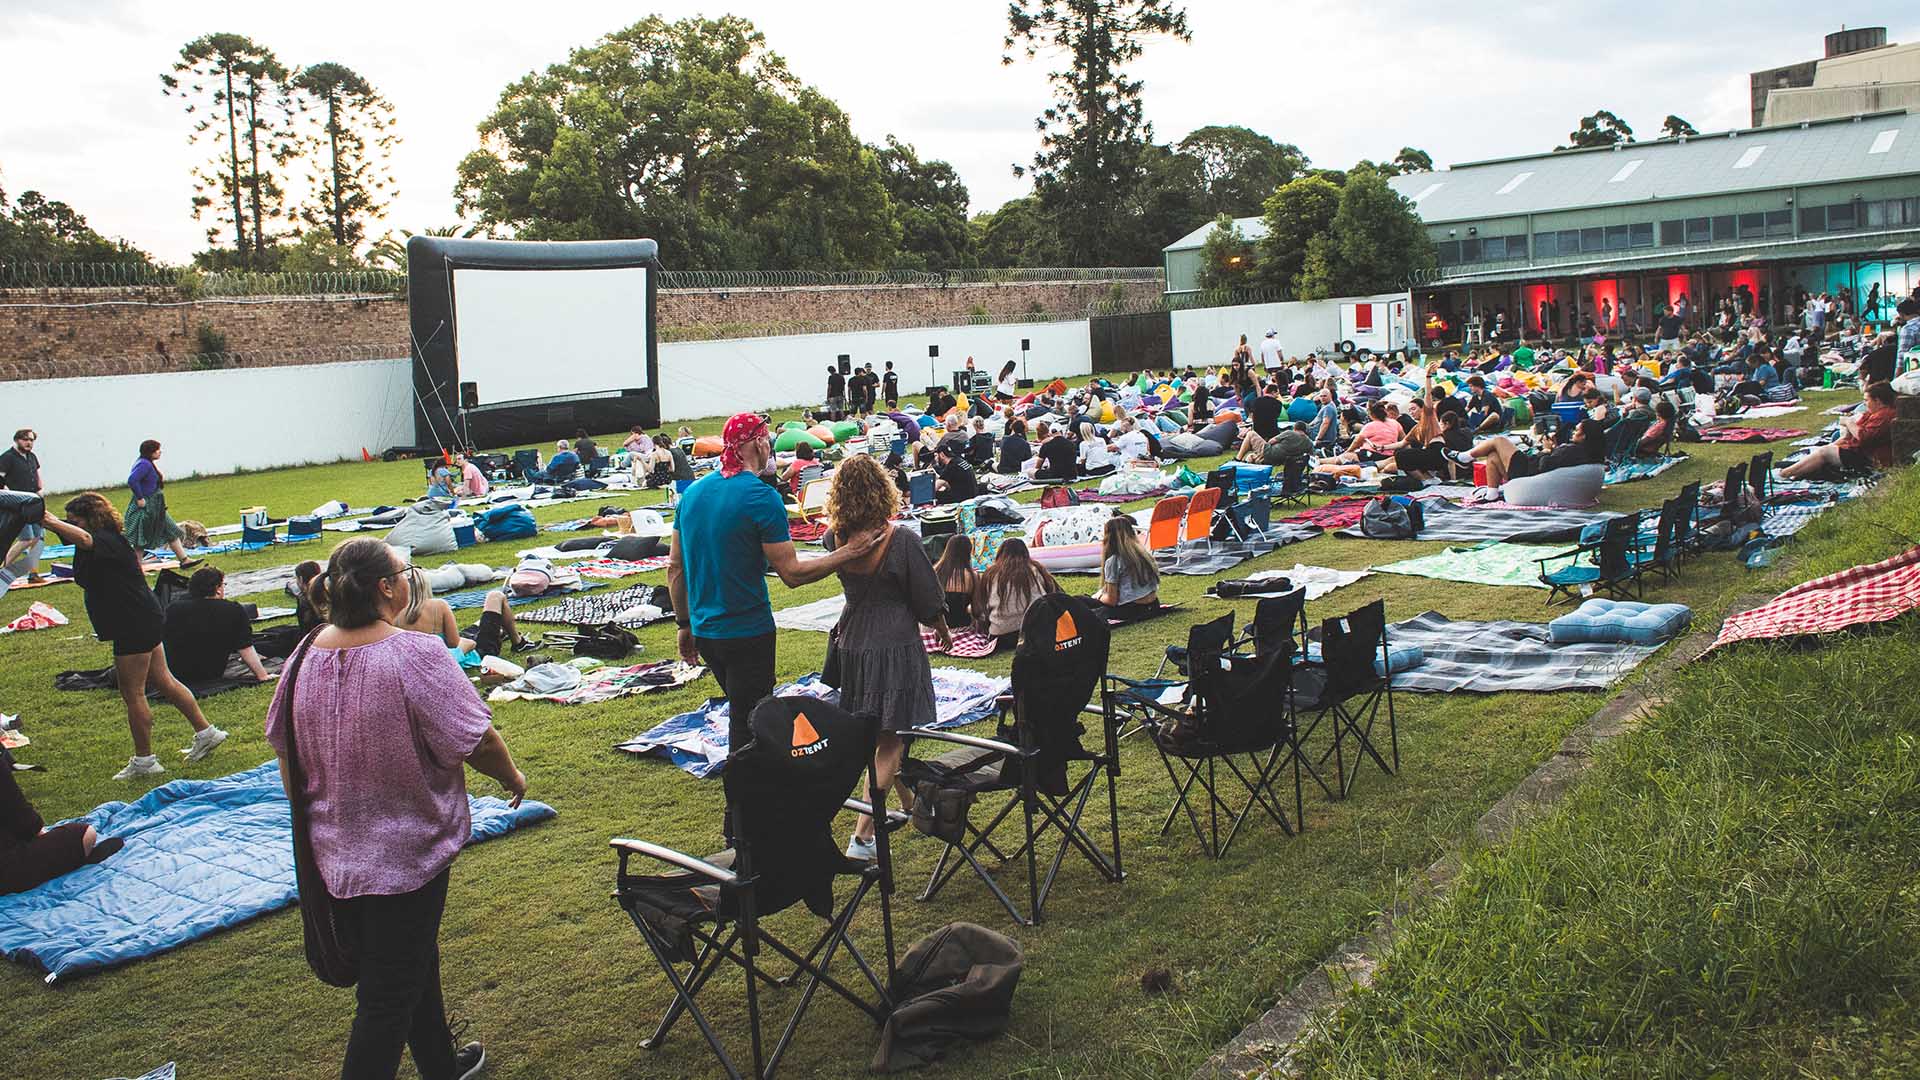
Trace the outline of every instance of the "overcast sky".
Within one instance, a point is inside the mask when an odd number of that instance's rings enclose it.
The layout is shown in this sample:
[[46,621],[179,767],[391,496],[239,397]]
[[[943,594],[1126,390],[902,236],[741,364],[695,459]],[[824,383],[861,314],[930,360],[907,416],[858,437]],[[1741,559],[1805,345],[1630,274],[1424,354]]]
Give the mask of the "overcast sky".
[[[401,194],[374,232],[454,223],[454,166],[476,143],[475,128],[508,82],[654,10],[667,17],[730,12],[752,19],[800,80],[818,87],[847,110],[860,137],[877,144],[889,133],[957,166],[979,212],[1026,191],[1009,166],[1029,160],[1038,142],[1032,119],[1048,100],[1049,57],[1001,66],[1004,0],[831,3],[736,0],[732,4],[335,1],[326,5],[0,0],[0,186],[13,196],[31,188],[74,205],[96,229],[178,262],[204,246],[205,225],[191,218],[189,122],[157,82],[187,40],[212,31],[242,32],[273,49],[289,66],[336,60],[366,75],[395,104],[401,138],[392,163]],[[1589,112],[1611,108],[1647,137],[1671,111],[1705,131],[1744,125],[1748,120],[1747,72],[1820,56],[1824,32],[1897,14],[1889,4],[1752,1],[1711,13],[1688,4],[1593,1],[1579,6],[1490,0],[1474,3],[1188,0],[1191,44],[1156,39],[1131,73],[1145,80],[1146,114],[1163,142],[1203,125],[1237,123],[1301,147],[1318,166],[1345,167],[1360,158],[1389,159],[1404,144],[1426,149],[1439,165],[1551,149]],[[1889,26],[1892,41],[1920,37],[1920,19]]]

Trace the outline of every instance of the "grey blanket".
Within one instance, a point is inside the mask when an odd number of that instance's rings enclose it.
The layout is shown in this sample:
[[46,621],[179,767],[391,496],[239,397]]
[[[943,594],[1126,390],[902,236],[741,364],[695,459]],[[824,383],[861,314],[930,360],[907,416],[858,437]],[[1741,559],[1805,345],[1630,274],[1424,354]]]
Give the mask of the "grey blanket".
[[[1611,513],[1576,510],[1536,508],[1522,509],[1476,508],[1438,499],[1421,500],[1424,525],[1417,539],[1422,541],[1479,542],[1483,541],[1546,542],[1575,539],[1586,525],[1615,516]],[[1338,536],[1366,539],[1359,524],[1336,531]]]
[[1388,627],[1388,645],[1394,650],[1418,646],[1426,659],[1419,665],[1393,675],[1392,686],[1397,690],[1432,693],[1584,690],[1608,688],[1653,654],[1659,646],[1597,643],[1550,644],[1545,623],[1454,621],[1431,611]]

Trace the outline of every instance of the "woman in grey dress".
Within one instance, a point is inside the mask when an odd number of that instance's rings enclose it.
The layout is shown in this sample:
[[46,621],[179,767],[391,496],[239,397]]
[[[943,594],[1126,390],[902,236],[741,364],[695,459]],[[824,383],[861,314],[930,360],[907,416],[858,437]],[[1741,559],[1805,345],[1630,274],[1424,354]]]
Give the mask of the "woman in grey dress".
[[[897,732],[933,723],[937,717],[930,666],[919,626],[933,627],[944,649],[951,639],[945,619],[946,595],[916,535],[887,526],[898,505],[896,488],[880,464],[868,455],[851,456],[835,470],[826,512],[837,535],[860,535],[883,528],[888,534],[871,553],[838,571],[847,602],[836,629],[834,647],[840,672],[840,705],[852,714],[880,717],[882,730],[876,751],[876,776],[882,788],[893,785],[905,746]],[[874,822],[863,814],[846,849],[850,858],[874,858]]]

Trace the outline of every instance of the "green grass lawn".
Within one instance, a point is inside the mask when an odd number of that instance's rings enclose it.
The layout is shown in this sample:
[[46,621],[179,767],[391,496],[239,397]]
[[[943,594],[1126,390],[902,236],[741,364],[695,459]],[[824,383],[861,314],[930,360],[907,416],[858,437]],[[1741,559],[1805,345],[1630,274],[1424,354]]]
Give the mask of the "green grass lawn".
[[[1309,798],[1304,836],[1248,827],[1224,860],[1205,860],[1189,833],[1155,834],[1172,792],[1144,739],[1124,746],[1120,796],[1126,882],[1106,885],[1083,863],[1068,861],[1042,927],[1016,931],[980,885],[960,879],[931,904],[911,900],[939,852],[934,841],[903,833],[895,851],[903,888],[895,923],[902,946],[948,921],[969,920],[1014,933],[1028,955],[1008,1037],[958,1053],[940,1068],[947,1076],[1182,1076],[1397,894],[1402,876],[1461,842],[1480,813],[1549,753],[1605,695],[1569,695],[1398,695],[1403,776],[1364,775],[1346,803]],[[613,874],[609,836],[640,836],[699,853],[717,847],[720,787],[610,747],[716,691],[708,681],[687,689],[590,706],[507,703],[494,716],[530,781],[530,795],[558,808],[558,819],[464,853],[456,867],[442,941],[448,1008],[487,1043],[496,1077],[712,1076],[714,1063],[690,1026],[653,1053],[636,1045],[670,997],[637,935],[608,896]],[[172,1058],[192,1077],[314,1077],[334,1070],[352,1011],[351,995],[320,986],[305,969],[297,918],[282,912],[159,957],[48,989],[26,967],[0,964],[0,989],[12,1002],[12,1037],[0,1042],[0,1076],[81,1077],[136,1075]],[[48,768],[21,780],[50,821],[149,789],[108,779],[130,752],[117,696],[53,691],[54,672],[108,664],[108,648],[92,639],[73,585],[0,598],[0,620],[45,599],[75,619],[69,628],[0,638],[0,710],[21,713],[35,744],[21,756]],[[398,501],[420,491],[418,462],[338,464],[177,482],[167,492],[175,517],[227,523],[251,503],[284,517],[337,497],[358,505]],[[1315,621],[1385,596],[1390,619],[1434,609],[1454,618],[1548,619],[1543,592],[1377,574],[1309,605]],[[156,745],[173,778],[223,776],[271,758],[261,730],[270,692],[254,687],[207,700],[207,716],[235,736],[209,760],[185,766],[171,750],[186,743],[187,726],[169,709],[156,710]],[[843,1077],[863,1072],[877,1036],[865,1019],[837,1000],[821,999],[782,1067],[784,1076]],[[1167,644],[1223,606],[1202,596],[1207,579],[1171,576],[1161,595],[1187,613],[1115,632],[1111,669],[1150,675]],[[1280,549],[1244,571],[1308,563],[1349,569],[1434,552],[1444,543],[1355,541],[1328,536]],[[1753,448],[1691,445],[1691,460],[1663,476],[1606,490],[1606,508],[1653,507],[1691,479],[1715,480]],[[1690,603],[1706,619],[1759,580],[1726,554],[1689,562],[1680,581],[1648,596]],[[788,679],[820,667],[826,635],[788,632],[780,642],[779,675]],[[229,571],[282,564],[325,551],[322,543],[217,558]],[[723,1032],[742,1032],[743,1005],[736,980],[704,998]],[[1836,510],[1795,545],[1811,551],[1872,510],[1861,504]],[[672,655],[671,623],[639,632],[648,658]],[[773,586],[777,608],[836,592],[831,580],[792,592]],[[517,543],[462,550],[458,560],[507,564]],[[1149,996],[1139,982],[1150,968],[1172,972],[1173,991]],[[580,516],[587,503],[535,511],[542,522]],[[797,908],[777,918],[799,938],[809,917]],[[658,498],[628,493],[605,500],[635,506]],[[1003,656],[970,665],[1005,674]],[[1783,421],[1816,427],[1817,410]],[[1809,394],[1816,410],[1844,396]],[[875,935],[876,906],[860,930]]]
[[[1658,686],[1666,699],[1641,732],[1614,745],[1568,802],[1508,844],[1469,859],[1452,895],[1409,922],[1369,990],[1358,993],[1327,1038],[1312,1045],[1302,1075],[1339,1078],[1525,1076],[1906,1077],[1920,1074],[1913,993],[1920,980],[1919,888],[1920,704],[1911,692],[1920,652],[1910,615],[1903,624],[1823,640],[1815,647],[1739,644],[1682,669]],[[1795,565],[1769,577],[1782,587],[1895,554],[1920,539],[1920,479],[1909,472],[1859,513],[1814,523]]]

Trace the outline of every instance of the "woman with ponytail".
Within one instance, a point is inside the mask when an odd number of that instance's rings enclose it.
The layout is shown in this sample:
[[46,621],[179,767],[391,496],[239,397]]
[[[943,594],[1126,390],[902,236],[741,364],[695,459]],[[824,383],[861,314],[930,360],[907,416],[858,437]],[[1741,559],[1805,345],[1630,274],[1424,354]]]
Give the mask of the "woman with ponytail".
[[266,734],[278,757],[290,800],[302,811],[313,859],[327,891],[341,938],[359,959],[356,1010],[341,1075],[392,1077],[405,1047],[422,1077],[464,1077],[476,1074],[485,1059],[479,1042],[454,1049],[440,989],[438,937],[452,863],[471,833],[464,767],[469,766],[501,783],[517,807],[527,786],[478,694],[440,640],[393,626],[411,601],[411,567],[398,551],[377,538],[342,543],[310,585],[310,605],[327,619],[296,651],[270,708]]

